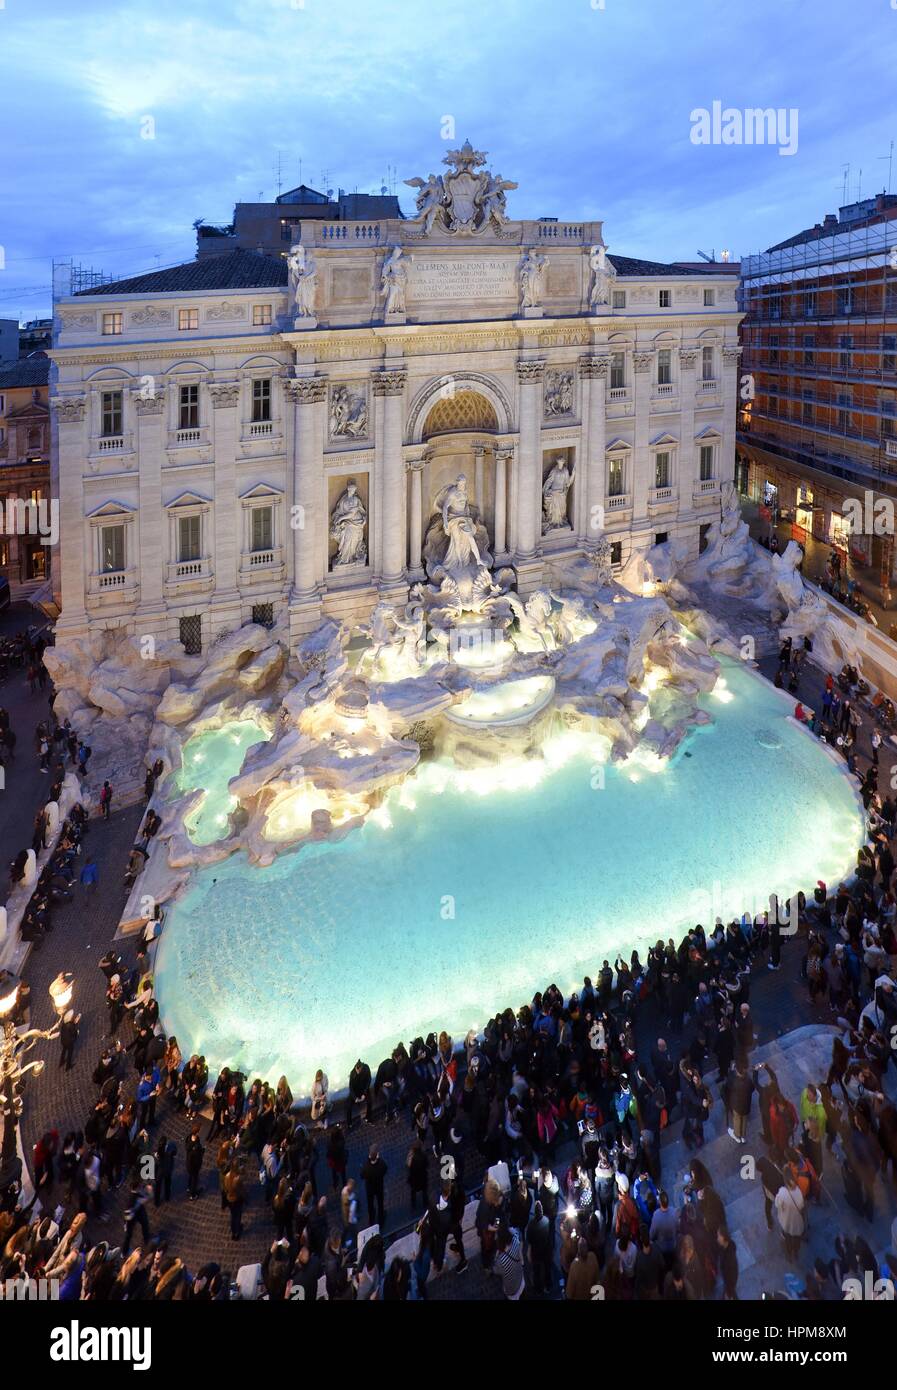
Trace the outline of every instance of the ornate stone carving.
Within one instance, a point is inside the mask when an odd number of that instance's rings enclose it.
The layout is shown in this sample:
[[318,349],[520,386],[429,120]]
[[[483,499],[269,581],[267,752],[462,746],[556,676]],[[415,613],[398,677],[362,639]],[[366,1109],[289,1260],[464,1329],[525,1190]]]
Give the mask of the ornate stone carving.
[[506,214],[506,191],[516,189],[518,185],[482,168],[486,161],[486,152],[475,151],[468,140],[459,150],[448,151],[442,162],[452,171],[444,175],[430,174],[426,180],[416,177],[405,181],[406,185],[417,189],[417,215],[412,221],[421,227],[421,235],[428,236],[436,226],[452,234],[466,237],[491,228],[499,234],[508,221]]
[[574,372],[565,370],[546,372],[544,395],[544,418],[554,418],[568,416],[574,413]]
[[291,249],[288,259],[290,285],[296,309],[297,319],[315,319],[315,303],[317,279],[317,267],[315,259],[307,249],[300,244],[296,244]]
[[152,327],[168,325],[172,322],[172,315],[171,310],[151,305],[147,305],[133,312],[130,317],[131,325],[141,327]]
[[579,366],[580,374],[583,378],[594,379],[606,379],[609,371],[610,362],[609,357],[589,356],[580,359]]
[[65,330],[78,327],[89,328],[96,328],[96,316],[94,312],[77,312],[71,313],[61,312],[59,316],[62,327]]
[[556,531],[570,529],[567,514],[567,495],[573,482],[573,470],[569,469],[564,457],[558,457],[545,479],[542,488],[542,498],[543,512],[542,535]]
[[434,500],[434,511],[428,527],[423,549],[427,573],[434,582],[450,588],[464,606],[474,607],[474,599],[481,600],[493,593],[490,572],[492,563],[487,532],[470,503],[466,476],[460,473],[455,481],[442,488]]
[[518,270],[521,311],[540,307],[542,302],[544,273],[549,263],[549,258],[534,249],[524,251]]
[[367,395],[365,388],[352,385],[338,384],[331,387],[330,400],[330,440],[347,439],[351,440],[367,438],[368,433],[369,417]]
[[697,302],[699,299],[699,290],[697,286],[685,286],[677,288],[677,297],[684,302]]
[[371,380],[374,396],[384,396],[399,395],[403,393],[407,378],[407,372],[403,369],[383,369],[373,374]]
[[685,349],[679,349],[679,360],[680,364],[683,369],[693,369],[697,358],[697,350]]
[[154,383],[150,389],[143,387],[133,393],[133,401],[138,416],[155,416],[163,413],[165,400],[165,387]]
[[337,543],[338,549],[332,563],[333,568],[351,565],[365,565],[367,558],[365,531],[367,516],[366,508],[357,492],[357,484],[354,479],[348,481],[346,488],[338,500],[331,514],[330,535]]
[[631,298],[633,303],[650,303],[655,302],[655,296],[656,292],[652,287],[646,286],[636,286],[631,291]]
[[405,312],[408,271],[401,246],[395,245],[385,261],[382,270],[380,286],[381,295],[385,296],[384,309],[385,316],[404,314]]
[[213,406],[216,409],[236,407],[239,401],[239,383],[213,383],[208,387]]
[[211,321],[236,321],[246,319],[246,309],[244,305],[224,300],[220,305],[210,306],[206,311],[206,320]]
[[595,309],[610,304],[611,290],[617,272],[607,259],[606,248],[602,245],[596,245],[591,248],[589,256],[589,263],[592,274],[589,298],[590,308]]
[[78,423],[83,420],[86,407],[86,398],[82,396],[70,396],[66,397],[53,397],[51,403],[57,411],[59,423]]
[[634,369],[637,373],[641,373],[649,371],[654,359],[654,354],[651,352],[637,352],[633,354],[633,361]]
[[519,382],[524,385],[540,382],[543,378],[545,363],[544,359],[517,360],[516,367]]
[[315,404],[325,399],[327,388],[327,381],[325,377],[292,378],[285,381],[285,389],[289,398],[295,403],[300,405]]
[[722,357],[725,363],[737,363],[741,356],[743,350],[741,346],[726,346],[722,348]]

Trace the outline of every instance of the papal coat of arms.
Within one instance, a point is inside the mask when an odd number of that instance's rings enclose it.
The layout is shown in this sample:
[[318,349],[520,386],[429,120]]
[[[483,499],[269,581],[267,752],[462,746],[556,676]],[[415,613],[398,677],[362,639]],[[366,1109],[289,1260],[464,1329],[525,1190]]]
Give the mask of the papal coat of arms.
[[518,185],[484,169],[487,153],[474,150],[468,139],[460,150],[449,151],[441,161],[452,171],[444,175],[431,175],[425,180],[418,178],[405,180],[406,184],[417,189],[417,216],[411,220],[421,225],[423,235],[428,235],[436,225],[449,232],[461,236],[472,235],[493,226],[497,231],[508,222],[506,211],[506,191],[516,189]]

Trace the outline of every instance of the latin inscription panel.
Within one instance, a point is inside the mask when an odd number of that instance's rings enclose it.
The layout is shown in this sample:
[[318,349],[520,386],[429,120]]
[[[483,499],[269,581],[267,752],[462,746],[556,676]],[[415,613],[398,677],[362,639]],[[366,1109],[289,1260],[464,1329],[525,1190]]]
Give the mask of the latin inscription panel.
[[424,258],[414,253],[411,261],[408,288],[408,297],[416,301],[475,300],[517,297],[517,257],[474,258],[460,257]]

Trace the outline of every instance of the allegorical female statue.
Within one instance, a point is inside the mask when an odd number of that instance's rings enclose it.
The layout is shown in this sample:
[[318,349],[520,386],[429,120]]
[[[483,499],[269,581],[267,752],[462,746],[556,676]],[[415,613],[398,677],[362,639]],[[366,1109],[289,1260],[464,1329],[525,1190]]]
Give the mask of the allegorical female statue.
[[549,262],[549,258],[533,250],[524,253],[518,272],[520,292],[520,309],[534,308],[541,305],[543,273]]
[[407,266],[403,257],[403,247],[396,245],[383,265],[380,288],[381,294],[385,295],[384,314],[389,315],[405,312],[406,289],[408,276]]
[[544,481],[542,492],[543,500],[543,534],[558,529],[566,529],[569,525],[567,514],[567,494],[573,480],[573,473],[568,468],[564,459],[559,457]]
[[444,531],[449,543],[442,563],[447,573],[463,569],[472,562],[478,567],[482,562],[476,538],[476,525],[470,509],[466,476],[460,473],[455,482],[447,486],[436,500],[436,504],[441,514]]
[[301,318],[314,318],[317,271],[316,263],[313,257],[301,243],[292,247],[288,259],[288,265],[292,283],[297,316]]
[[590,251],[589,262],[592,273],[592,281],[590,289],[590,307],[595,308],[609,304],[611,287],[617,274],[607,259],[606,248],[602,245],[593,245]]
[[337,542],[338,549],[333,561],[333,567],[366,563],[367,555],[365,540],[366,509],[358,493],[356,480],[349,480],[346,489],[338,500],[331,514],[330,536]]

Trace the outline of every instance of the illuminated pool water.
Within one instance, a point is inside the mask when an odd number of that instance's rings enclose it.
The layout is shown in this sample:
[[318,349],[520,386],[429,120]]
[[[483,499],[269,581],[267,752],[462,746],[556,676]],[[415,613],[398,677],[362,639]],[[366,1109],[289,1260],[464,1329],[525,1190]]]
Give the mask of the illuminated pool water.
[[295,1092],[307,1094],[316,1068],[322,1065],[337,1088],[359,1055],[375,1069],[396,1043],[444,1026],[457,1038],[504,1005],[517,1006],[553,979],[565,992],[617,954],[681,932],[688,924],[764,907],[769,892],[810,891],[819,877],[831,883],[851,867],[864,831],[853,787],[812,738],[786,720],[793,705],[738,663],[725,663],[724,683],[702,702],[717,722],[694,732],[667,766],[649,758],[601,768],[595,740],[565,734],[546,745],[549,764],[530,761],[460,773],[433,763],[390,794],[376,815],[338,844],[313,844],[265,869],[249,867],[242,855],[200,872],[173,907],[161,940],[155,978],[165,1023],[185,1051],[203,1051],[213,1069],[227,1063],[274,1079],[285,1072]]
[[215,730],[195,735],[184,745],[181,767],[175,780],[179,795],[202,786],[205,794],[198,808],[186,819],[185,827],[192,842],[198,845],[210,844],[226,835],[228,830],[228,816],[237,803],[227,790],[228,782],[239,773],[247,748],[268,738],[267,732],[255,720],[235,720]]

